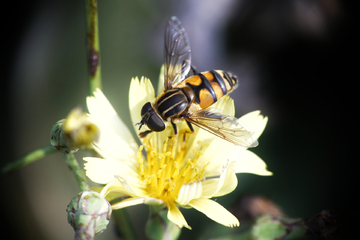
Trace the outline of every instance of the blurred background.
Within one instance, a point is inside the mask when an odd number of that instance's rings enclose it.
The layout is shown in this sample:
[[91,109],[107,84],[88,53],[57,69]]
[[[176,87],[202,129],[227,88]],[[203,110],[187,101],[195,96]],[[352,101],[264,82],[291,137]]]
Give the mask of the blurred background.
[[[239,185],[234,192],[217,200],[236,213],[240,197],[252,195],[263,195],[278,205],[290,217],[310,217],[325,209],[331,209],[339,226],[338,234],[331,239],[345,239],[351,235],[359,209],[355,196],[359,181],[355,168],[359,158],[355,156],[355,138],[358,128],[355,121],[358,102],[355,98],[355,43],[352,7],[346,1],[332,0],[248,0],[122,1],[98,1],[103,91],[128,126],[132,126],[128,110],[128,91],[131,78],[145,76],[151,79],[156,87],[160,67],[163,62],[163,39],[165,24],[173,14],[180,19],[188,34],[192,51],[192,63],[201,71],[216,69],[227,70],[238,76],[240,85],[231,95],[235,101],[237,117],[254,110],[260,110],[269,117],[268,126],[259,140],[260,145],[253,150],[265,161],[274,175],[269,178],[246,174],[238,175]],[[2,17],[3,27],[3,68],[5,72],[1,89],[1,119],[2,131],[0,167],[35,149],[49,144],[49,132],[54,123],[67,115],[72,108],[79,106],[86,110],[85,99],[88,93],[88,79],[85,40],[85,1],[71,1],[35,0],[10,3]],[[64,156],[58,152],[0,179],[3,190],[1,194],[2,220],[0,227],[0,238],[7,236],[13,239],[72,239],[75,233],[67,222],[66,207],[79,190],[73,175],[66,165]],[[200,231],[215,224],[201,213],[194,210],[184,210],[185,217],[193,230],[183,229],[180,239],[196,239]],[[140,239],[144,238],[143,232],[148,211],[146,206],[137,206],[127,209],[133,218]],[[109,225],[108,230],[95,239],[117,239],[113,227]],[[86,152],[76,154],[81,164]]]

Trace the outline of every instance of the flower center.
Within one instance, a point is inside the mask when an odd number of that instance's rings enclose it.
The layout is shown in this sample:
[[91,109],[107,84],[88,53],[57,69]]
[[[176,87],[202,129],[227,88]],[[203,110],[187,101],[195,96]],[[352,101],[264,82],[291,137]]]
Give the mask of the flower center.
[[[188,143],[189,133],[184,130],[181,130],[178,135],[167,138],[163,144],[162,148],[162,152],[158,152],[150,143],[150,141],[144,141],[144,145],[140,147],[137,156],[140,169],[141,180],[145,182],[147,190],[151,197],[157,198],[162,200],[166,203],[175,201],[176,200],[181,187],[184,184],[190,183],[201,180],[205,169],[209,163],[205,164],[200,170],[197,162],[202,153],[203,146],[197,151],[193,151],[193,157],[185,160],[185,156]],[[144,147],[147,153],[147,160],[144,160],[141,153]]]

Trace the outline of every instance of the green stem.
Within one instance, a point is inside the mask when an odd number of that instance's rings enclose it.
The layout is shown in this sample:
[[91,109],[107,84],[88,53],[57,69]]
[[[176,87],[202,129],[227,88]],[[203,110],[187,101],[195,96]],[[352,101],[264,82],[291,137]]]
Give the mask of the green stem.
[[98,26],[97,0],[86,0],[86,6],[87,28],[87,40],[88,60],[90,76],[90,94],[91,96],[96,89],[97,88],[101,89],[101,76],[100,53],[99,41]]
[[113,211],[112,215],[115,217],[117,228],[121,234],[121,236],[123,239],[130,240],[136,240],[138,239],[135,231],[131,223],[131,221],[126,209],[119,209],[115,211]]
[[46,146],[33,151],[22,157],[14,161],[9,163],[2,168],[0,174],[1,178],[2,177],[18,169],[44,157],[49,154],[52,153],[56,152],[56,150],[52,145],[48,145]]
[[80,167],[73,153],[68,153],[70,154],[66,154],[67,162],[68,166],[70,167],[74,174],[79,186],[80,190],[83,191],[90,190],[90,188],[87,182],[85,175],[83,171]]
[[164,207],[163,205],[150,205],[150,213],[149,218],[147,222],[146,229],[146,233],[149,239],[153,239],[170,240],[176,240],[180,237],[181,229],[179,228],[172,222],[167,218],[167,212]]

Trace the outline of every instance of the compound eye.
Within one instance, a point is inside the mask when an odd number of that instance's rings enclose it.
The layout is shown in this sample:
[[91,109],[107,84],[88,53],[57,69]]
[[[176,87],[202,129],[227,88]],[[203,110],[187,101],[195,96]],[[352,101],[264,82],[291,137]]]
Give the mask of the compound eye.
[[155,111],[152,106],[150,102],[148,102],[142,107],[141,114],[143,120],[149,129],[150,129],[157,132],[162,131],[165,129],[165,124],[163,120],[161,118]]
[[153,113],[147,121],[147,125],[149,129],[156,132],[163,131],[165,128],[165,124],[163,120],[154,112]]
[[144,117],[144,115],[148,112],[153,111],[153,109],[150,102],[148,102],[142,107],[141,112],[141,116]]

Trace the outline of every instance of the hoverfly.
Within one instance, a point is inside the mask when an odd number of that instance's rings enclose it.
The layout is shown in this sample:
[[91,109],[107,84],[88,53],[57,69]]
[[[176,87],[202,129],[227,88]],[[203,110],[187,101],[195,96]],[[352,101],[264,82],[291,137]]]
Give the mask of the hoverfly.
[[[252,140],[252,134],[242,125],[238,119],[232,116],[223,115],[220,110],[211,108],[211,105],[218,101],[221,97],[231,92],[236,88],[238,81],[235,76],[225,71],[219,70],[213,70],[199,73],[191,64],[191,51],[187,34],[179,21],[176,17],[172,17],[168,22],[165,31],[165,35],[164,92],[157,97],[154,103],[147,102],[142,108],[141,113],[142,120],[135,125],[140,125],[139,131],[144,124],[151,130],[139,133],[140,137],[144,137],[152,131],[159,132],[164,130],[166,126],[165,122],[171,122],[175,135],[177,134],[177,128],[175,122],[179,120],[185,120],[191,131],[194,132],[192,125],[193,124],[219,137],[237,145],[248,147],[253,147],[257,146],[257,141]],[[194,72],[193,76],[189,76],[190,68]]]

